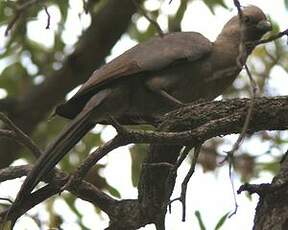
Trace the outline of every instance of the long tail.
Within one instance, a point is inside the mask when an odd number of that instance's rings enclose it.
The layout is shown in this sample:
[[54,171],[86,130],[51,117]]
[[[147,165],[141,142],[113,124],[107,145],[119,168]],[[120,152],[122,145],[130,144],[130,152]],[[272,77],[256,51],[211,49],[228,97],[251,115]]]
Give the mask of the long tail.
[[32,192],[32,191],[42,178],[46,174],[54,167],[79,140],[96,125],[88,120],[91,112],[87,111],[88,112],[81,113],[64,128],[64,129],[52,144],[48,146],[48,149],[44,153],[38,160],[32,170],[28,175],[21,187],[21,188],[11,208],[13,209],[13,206],[18,206],[27,195]]

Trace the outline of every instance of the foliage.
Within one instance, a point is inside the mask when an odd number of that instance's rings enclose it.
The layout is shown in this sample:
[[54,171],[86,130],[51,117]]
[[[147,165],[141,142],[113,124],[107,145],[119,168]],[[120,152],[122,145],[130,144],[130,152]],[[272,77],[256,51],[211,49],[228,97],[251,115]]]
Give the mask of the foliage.
[[[198,222],[199,227],[201,230],[205,230],[208,228],[206,228],[201,214],[200,211],[195,211],[195,213],[194,213],[196,218]],[[225,223],[225,222],[227,219],[229,215],[229,211],[228,213],[225,213],[218,221],[214,229],[216,230],[220,230]]]

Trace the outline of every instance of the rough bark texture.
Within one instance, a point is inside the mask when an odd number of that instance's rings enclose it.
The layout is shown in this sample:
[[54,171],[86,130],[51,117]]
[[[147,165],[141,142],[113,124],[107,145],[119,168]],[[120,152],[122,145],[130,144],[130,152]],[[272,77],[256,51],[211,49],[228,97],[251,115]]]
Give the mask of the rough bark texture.
[[[147,158],[143,165],[138,190],[138,199],[133,200],[129,199],[117,201],[97,189],[88,183],[84,181],[74,187],[68,187],[68,191],[80,198],[88,201],[99,207],[109,215],[110,221],[109,229],[137,229],[151,223],[156,225],[158,230],[165,230],[165,217],[168,203],[175,184],[176,174],[173,170],[181,148],[188,145],[192,147],[213,137],[241,132],[244,121],[247,115],[247,110],[251,101],[247,99],[234,99],[225,101],[216,101],[183,107],[164,116],[158,132],[131,130],[124,132],[122,138],[126,137],[125,144],[134,143],[151,143]],[[272,185],[264,185],[257,190],[261,197],[255,219],[255,229],[286,229],[287,223],[287,186],[288,164],[286,159],[279,174],[273,181]],[[248,132],[252,133],[262,130],[283,130],[288,128],[288,97],[276,97],[272,98],[256,98]],[[67,174],[56,170],[45,179],[49,184],[32,194],[23,205],[18,213],[11,213],[8,219],[14,220],[37,204],[51,196],[58,193],[67,180]],[[31,168],[22,168],[0,170],[0,182],[25,175]],[[3,218],[7,212],[3,211],[0,215]]]
[[[166,145],[156,144],[151,144],[147,158],[142,167],[141,177],[138,188],[139,192],[138,200],[133,201],[129,199],[129,206],[123,205],[128,201],[123,200],[120,206],[119,210],[125,210],[126,215],[124,217],[117,212],[113,215],[117,216],[111,220],[111,229],[125,229],[125,226],[129,226],[129,229],[136,229],[149,223],[154,223],[160,230],[165,229],[165,217],[168,203],[175,184],[176,175],[169,176],[175,164],[181,148],[184,145]],[[216,136],[241,132],[250,102],[248,99],[236,99],[232,100],[205,103],[197,105],[188,106],[168,114],[163,118],[164,122],[160,125],[159,130],[164,131],[181,131],[195,128],[196,132],[191,131],[190,136],[195,132],[195,137],[191,139],[191,142],[187,141],[187,144],[194,146],[198,143],[209,139]],[[257,98],[251,119],[248,132],[253,133],[262,130],[280,130],[287,129],[288,125],[288,118],[286,115],[288,111],[288,97],[277,97],[275,98]],[[267,229],[273,229],[270,225]],[[182,139],[187,138],[182,135]],[[264,229],[261,227],[255,229]],[[288,213],[283,213],[284,216]]]
[[256,210],[254,221],[254,230],[288,230],[288,162],[287,151],[285,158],[282,163],[280,170],[277,176],[275,176],[271,184],[260,185],[259,191],[260,198]]

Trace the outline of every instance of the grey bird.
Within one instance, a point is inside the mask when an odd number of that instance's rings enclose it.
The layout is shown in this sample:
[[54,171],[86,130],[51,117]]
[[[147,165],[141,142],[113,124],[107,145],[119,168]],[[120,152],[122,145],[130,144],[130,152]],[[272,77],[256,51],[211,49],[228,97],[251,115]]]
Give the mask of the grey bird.
[[95,71],[89,79],[72,98],[55,110],[57,114],[72,120],[38,160],[24,182],[11,209],[16,208],[32,191],[45,174],[49,172],[82,137],[98,123],[109,124],[111,116],[122,125],[137,124],[154,124],[158,117],[184,104],[193,102],[200,99],[211,100],[218,96],[232,83],[239,73],[248,56],[252,51],[254,46],[247,48],[243,44],[253,42],[260,39],[264,34],[272,29],[270,24],[262,10],[255,6],[243,7],[242,23],[241,24],[238,15],[233,17],[226,24],[215,42],[211,42],[201,34],[194,32],[179,32],[166,34],[162,36],[154,37],[147,41],[137,45]]

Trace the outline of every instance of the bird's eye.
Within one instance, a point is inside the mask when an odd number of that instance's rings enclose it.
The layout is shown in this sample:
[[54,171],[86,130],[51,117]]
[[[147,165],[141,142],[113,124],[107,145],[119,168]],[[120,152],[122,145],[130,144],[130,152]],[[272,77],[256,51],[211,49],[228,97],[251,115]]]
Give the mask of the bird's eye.
[[243,19],[244,23],[250,23],[251,21],[250,17],[248,16],[243,16]]

